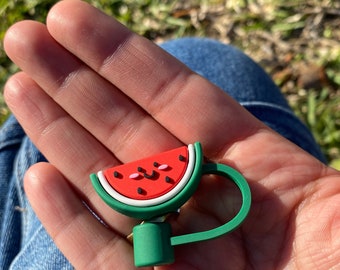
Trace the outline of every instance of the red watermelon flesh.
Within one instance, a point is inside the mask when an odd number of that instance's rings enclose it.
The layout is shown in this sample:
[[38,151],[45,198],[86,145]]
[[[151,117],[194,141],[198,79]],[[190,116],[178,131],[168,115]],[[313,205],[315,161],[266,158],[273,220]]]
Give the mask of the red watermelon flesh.
[[155,199],[171,191],[181,180],[187,169],[189,160],[189,153],[187,145],[179,148],[137,161],[107,169],[102,172],[109,185],[118,193],[124,197],[134,200],[148,200]]

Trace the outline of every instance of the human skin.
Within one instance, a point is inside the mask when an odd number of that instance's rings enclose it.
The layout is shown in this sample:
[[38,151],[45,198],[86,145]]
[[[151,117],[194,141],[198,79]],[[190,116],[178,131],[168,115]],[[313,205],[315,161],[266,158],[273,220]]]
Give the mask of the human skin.
[[[176,262],[169,266],[161,266],[154,269],[276,269],[340,269],[340,173],[323,164],[261,123],[220,89],[192,71],[151,42],[133,33],[113,19],[87,4],[79,1],[62,1],[54,6],[48,16],[46,25],[32,21],[19,22],[8,30],[4,43],[6,54],[23,70],[8,79],[4,93],[8,105],[33,142],[46,157],[50,163],[37,163],[29,169],[25,177],[25,190],[33,208],[55,243],[76,269],[134,269],[132,245],[125,238],[138,221],[114,212],[98,197],[89,180],[89,174],[105,168],[134,160],[197,141],[201,141],[206,157],[213,161],[229,165],[241,172],[249,183],[252,194],[252,206],[248,217],[239,229],[219,239],[176,247]],[[206,177],[191,200],[183,207],[180,215],[171,221],[175,235],[219,226],[238,211],[240,196],[225,179]],[[97,221],[84,205],[83,200],[106,222],[107,226]]]

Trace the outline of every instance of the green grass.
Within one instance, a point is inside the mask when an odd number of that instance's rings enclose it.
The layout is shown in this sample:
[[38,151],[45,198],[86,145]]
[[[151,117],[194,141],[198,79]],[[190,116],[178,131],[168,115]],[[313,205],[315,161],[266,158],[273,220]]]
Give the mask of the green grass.
[[[340,31],[340,1],[322,0],[190,0],[169,1],[165,0],[89,0],[92,4],[113,16],[134,31],[152,40],[159,42],[171,38],[186,36],[203,36],[218,39],[226,43],[230,43],[242,49],[263,66],[281,88],[296,113],[312,131],[323,151],[333,166],[340,169]],[[24,19],[32,19],[44,22],[48,9],[57,1],[45,0],[0,0],[0,38],[2,42],[6,29],[15,22]],[[5,80],[18,69],[8,59],[0,46],[0,87],[2,90]],[[9,112],[2,99],[0,99],[0,121],[4,120]]]

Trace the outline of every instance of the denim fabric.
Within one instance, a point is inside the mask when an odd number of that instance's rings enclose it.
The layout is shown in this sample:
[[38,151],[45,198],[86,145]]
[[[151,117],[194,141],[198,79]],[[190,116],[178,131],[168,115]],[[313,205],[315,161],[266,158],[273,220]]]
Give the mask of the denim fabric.
[[[237,100],[252,113],[269,126],[313,155],[323,161],[325,160],[308,129],[294,116],[283,96],[271,80],[259,66],[237,49],[209,39],[186,38],[164,43],[160,45],[191,68],[217,85]],[[33,212],[25,195],[22,184],[25,171],[33,164],[45,159],[27,137],[15,118],[12,115],[0,130],[0,241],[0,269],[72,269],[72,267],[54,244]]]
[[12,115],[0,130],[0,216],[1,223],[0,240],[0,269],[72,269],[68,262],[56,247],[51,239],[42,226],[29,204],[24,192],[22,183],[24,174],[31,165],[38,162],[46,160],[28,138],[14,117]]

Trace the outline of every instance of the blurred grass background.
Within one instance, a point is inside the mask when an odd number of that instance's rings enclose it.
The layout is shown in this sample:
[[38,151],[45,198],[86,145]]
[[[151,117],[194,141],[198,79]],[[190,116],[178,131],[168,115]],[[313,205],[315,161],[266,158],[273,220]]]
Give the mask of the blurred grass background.
[[[280,87],[296,113],[312,131],[316,139],[333,167],[340,169],[340,1],[322,0],[172,0],[87,0],[92,4],[113,16],[134,31],[156,42],[161,42],[167,39],[185,36],[201,36],[214,38],[226,43],[232,44],[240,48],[258,62],[273,78]],[[7,28],[17,21],[25,19],[32,19],[44,22],[48,9],[58,1],[46,0],[0,0],[0,47],[0,89],[2,90],[5,82],[10,75],[17,71],[17,67],[7,58],[3,50],[2,41]],[[0,124],[8,116],[9,112],[1,96],[0,101]]]

